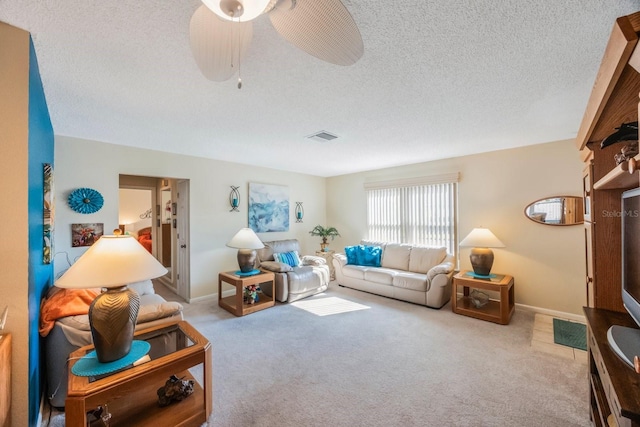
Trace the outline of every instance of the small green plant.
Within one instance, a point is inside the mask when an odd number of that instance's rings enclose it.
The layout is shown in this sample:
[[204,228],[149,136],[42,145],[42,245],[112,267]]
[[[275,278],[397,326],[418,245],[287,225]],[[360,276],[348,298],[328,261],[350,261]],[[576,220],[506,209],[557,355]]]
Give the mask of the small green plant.
[[327,243],[327,239],[329,236],[333,240],[336,236],[340,236],[340,235],[337,229],[333,227],[328,227],[326,228],[320,225],[316,225],[309,233],[313,236],[318,236],[322,238],[322,243],[326,245]]

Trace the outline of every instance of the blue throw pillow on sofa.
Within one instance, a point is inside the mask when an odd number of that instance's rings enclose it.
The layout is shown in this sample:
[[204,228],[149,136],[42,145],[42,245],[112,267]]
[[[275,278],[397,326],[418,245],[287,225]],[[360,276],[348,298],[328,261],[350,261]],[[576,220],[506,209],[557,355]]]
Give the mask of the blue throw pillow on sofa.
[[274,260],[282,263],[287,264],[292,267],[298,267],[301,263],[299,256],[297,251],[290,251],[292,252],[278,253],[273,253]]
[[381,247],[377,246],[366,246],[360,245],[358,252],[358,265],[369,266],[380,267],[381,263],[381,259],[382,251]]
[[345,247],[345,254],[347,258],[347,264],[355,265],[370,266],[380,267],[382,251],[381,247],[377,246],[372,246],[357,245]]
[[357,265],[358,257],[357,259],[358,246],[349,246],[345,247],[345,253],[347,260],[347,264],[353,265]]

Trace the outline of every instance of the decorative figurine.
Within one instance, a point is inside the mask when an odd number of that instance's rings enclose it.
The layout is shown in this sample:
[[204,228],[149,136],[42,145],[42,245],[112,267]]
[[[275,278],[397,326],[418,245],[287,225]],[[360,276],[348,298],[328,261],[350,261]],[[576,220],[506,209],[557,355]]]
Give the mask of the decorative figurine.
[[193,393],[194,389],[194,380],[183,380],[173,375],[166,381],[165,385],[157,390],[158,400],[159,407],[165,407],[175,401],[181,401]]

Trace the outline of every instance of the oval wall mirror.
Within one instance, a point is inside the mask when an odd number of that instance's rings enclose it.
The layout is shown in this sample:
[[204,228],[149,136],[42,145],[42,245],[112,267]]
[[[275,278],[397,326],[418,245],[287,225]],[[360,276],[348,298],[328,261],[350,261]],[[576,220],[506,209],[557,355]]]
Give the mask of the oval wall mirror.
[[535,201],[528,205],[524,211],[527,218],[537,223],[549,225],[562,225],[560,226],[582,224],[584,221],[583,198],[575,196],[556,196]]

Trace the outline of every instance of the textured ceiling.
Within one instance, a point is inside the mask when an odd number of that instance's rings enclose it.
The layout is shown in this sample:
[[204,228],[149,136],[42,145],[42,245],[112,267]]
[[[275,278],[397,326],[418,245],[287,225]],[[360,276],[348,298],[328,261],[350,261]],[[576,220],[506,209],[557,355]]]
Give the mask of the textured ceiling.
[[[325,176],[329,176],[559,140],[575,138],[615,18],[640,10],[640,0],[542,0],[537,2],[482,0],[466,1],[414,0],[343,0],[361,30],[365,54],[354,66],[344,67],[325,63],[291,46],[275,32],[266,16],[255,20],[253,42],[242,64],[242,90],[237,89],[235,79],[220,83],[204,79],[192,57],[189,42],[189,19],[201,3],[196,0],[172,1],[150,0],[0,0],[0,21],[31,31],[55,134]],[[305,138],[321,129],[339,135],[338,139],[325,143]]]

